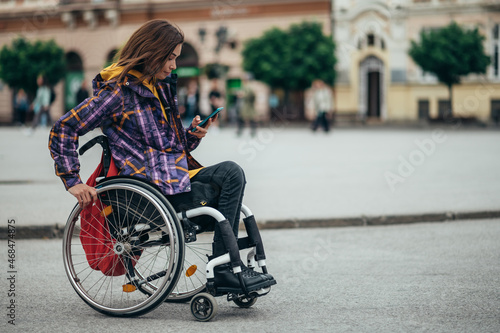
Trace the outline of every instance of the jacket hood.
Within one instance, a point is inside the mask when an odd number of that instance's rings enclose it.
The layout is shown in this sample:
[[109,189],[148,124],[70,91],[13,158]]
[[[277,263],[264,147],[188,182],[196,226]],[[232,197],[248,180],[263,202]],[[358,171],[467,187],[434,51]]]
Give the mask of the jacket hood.
[[[103,69],[100,73],[101,77],[102,77],[103,81],[109,81],[113,79],[118,77],[123,71],[124,67],[123,66],[119,66],[115,63],[113,63],[113,64]],[[143,75],[142,74],[136,70],[131,70],[127,73],[139,78]]]
[[[132,77],[139,78],[143,76],[143,74],[136,70],[129,70],[124,81],[127,86],[141,95],[147,97],[152,97],[154,93],[154,85],[164,86],[166,84],[171,84],[171,91],[175,96],[176,92],[177,74],[172,74],[164,80],[159,81],[154,84],[150,82],[143,81],[138,84],[137,83]],[[113,63],[113,64],[105,68],[97,75],[93,81],[93,89],[95,94],[105,86],[109,86],[114,89],[118,82],[112,80],[116,78],[123,72],[124,67]],[[135,81],[133,84],[128,84],[129,80]]]
[[[105,68],[97,75],[93,81],[93,86],[94,94],[96,93],[105,86],[113,87],[113,89],[118,85],[117,81],[112,81],[115,79],[123,72],[124,68],[123,66],[118,66],[115,62],[113,64]],[[141,84],[128,84],[132,77],[139,78],[143,76],[139,71],[135,70],[130,70],[127,74],[124,81],[131,89],[144,96],[151,97],[153,94],[148,86],[150,86],[145,82],[141,82]]]

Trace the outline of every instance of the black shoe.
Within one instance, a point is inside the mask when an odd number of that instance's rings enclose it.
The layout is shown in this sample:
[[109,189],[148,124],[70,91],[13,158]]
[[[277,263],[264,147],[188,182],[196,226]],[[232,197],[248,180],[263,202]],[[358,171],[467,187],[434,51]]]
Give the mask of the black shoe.
[[251,271],[247,274],[259,274],[264,277],[268,280],[270,281],[274,280],[273,276],[270,274],[266,273],[262,273],[255,271],[253,270],[255,269],[250,268],[243,264],[242,265],[242,271]]
[[[229,264],[226,264],[215,267],[214,274],[215,286],[218,292],[245,293],[239,281],[238,275],[234,274]],[[247,268],[242,270],[241,274],[248,292],[269,287],[277,283],[273,280],[268,280],[268,278],[262,274]]]

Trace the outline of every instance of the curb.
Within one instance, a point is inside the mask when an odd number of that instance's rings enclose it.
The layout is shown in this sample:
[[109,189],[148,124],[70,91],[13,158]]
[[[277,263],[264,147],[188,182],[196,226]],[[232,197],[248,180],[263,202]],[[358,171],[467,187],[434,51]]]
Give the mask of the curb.
[[365,216],[346,218],[312,219],[306,219],[296,220],[292,219],[263,221],[258,223],[260,229],[274,229],[297,228],[319,228],[334,227],[357,226],[375,226],[403,224],[433,222],[442,222],[459,220],[500,218],[500,210],[496,211],[460,212],[431,213],[425,214],[399,215],[373,216]]
[[[259,229],[283,229],[306,228],[326,228],[356,226],[377,226],[418,223],[456,221],[461,220],[500,218],[500,210],[492,211],[462,212],[429,213],[425,214],[399,215],[373,216],[348,217],[342,218],[310,219],[295,219],[273,220],[262,221],[258,222]],[[15,239],[47,239],[62,238],[64,233],[64,228],[58,224],[53,225],[37,226],[16,226],[15,231]],[[0,240],[6,240],[8,237],[8,227],[0,227]]]
[[[14,235],[13,239],[45,239],[62,238],[64,233],[64,228],[62,228],[57,223],[56,225],[34,226],[16,226]],[[0,240],[6,240],[8,237],[8,227],[0,227]]]

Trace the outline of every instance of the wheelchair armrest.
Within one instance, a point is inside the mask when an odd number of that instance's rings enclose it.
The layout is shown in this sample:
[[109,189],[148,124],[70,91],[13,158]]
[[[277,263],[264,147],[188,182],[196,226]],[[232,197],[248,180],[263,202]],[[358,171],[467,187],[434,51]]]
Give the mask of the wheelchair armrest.
[[109,145],[108,139],[105,135],[100,135],[85,143],[78,151],[80,155],[82,155],[96,144],[100,144],[103,150],[103,161],[104,175],[107,175],[110,166],[111,160],[111,153]]

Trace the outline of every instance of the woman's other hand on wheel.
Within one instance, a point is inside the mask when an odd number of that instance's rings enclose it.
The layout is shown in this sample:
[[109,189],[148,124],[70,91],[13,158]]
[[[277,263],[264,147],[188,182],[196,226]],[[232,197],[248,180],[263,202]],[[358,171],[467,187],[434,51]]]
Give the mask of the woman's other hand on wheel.
[[83,184],[78,184],[68,189],[68,192],[77,198],[79,204],[82,209],[85,208],[85,207],[98,199],[96,189],[87,185],[82,183]]

